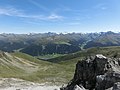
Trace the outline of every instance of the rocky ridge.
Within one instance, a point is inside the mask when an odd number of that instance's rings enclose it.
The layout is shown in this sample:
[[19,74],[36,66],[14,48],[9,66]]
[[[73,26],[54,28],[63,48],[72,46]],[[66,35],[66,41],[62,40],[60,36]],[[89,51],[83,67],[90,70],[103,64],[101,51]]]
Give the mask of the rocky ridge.
[[66,87],[63,87],[59,90],[120,90],[120,59],[118,58],[108,58],[102,55],[103,54],[99,54],[94,57],[90,57],[84,60],[80,61],[76,64],[76,68],[75,73],[73,78],[68,84]]

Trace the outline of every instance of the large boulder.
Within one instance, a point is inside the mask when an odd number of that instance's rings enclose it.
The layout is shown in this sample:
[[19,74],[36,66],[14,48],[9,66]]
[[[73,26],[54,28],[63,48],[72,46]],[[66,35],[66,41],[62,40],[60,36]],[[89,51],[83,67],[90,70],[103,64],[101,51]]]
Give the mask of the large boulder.
[[[88,58],[85,60],[80,61],[76,64],[76,68],[74,76],[70,83],[65,87],[60,89],[63,90],[87,90],[85,89],[90,90],[95,90],[93,89],[100,90],[111,90],[110,88],[114,89],[112,90],[117,90],[119,89],[115,89],[115,85],[117,85],[114,83],[120,82],[120,59],[116,58],[108,58],[102,55],[102,54],[98,54],[93,58]],[[81,89],[78,88],[83,87],[83,89]],[[119,87],[119,85],[116,86]],[[77,87],[77,89],[74,88]]]

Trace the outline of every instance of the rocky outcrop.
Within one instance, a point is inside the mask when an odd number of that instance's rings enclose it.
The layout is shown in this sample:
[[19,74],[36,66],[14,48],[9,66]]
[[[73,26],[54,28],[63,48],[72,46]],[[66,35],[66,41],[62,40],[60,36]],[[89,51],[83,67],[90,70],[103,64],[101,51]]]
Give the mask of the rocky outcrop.
[[108,58],[100,54],[99,54],[94,57],[90,57],[85,60],[80,61],[76,64],[76,68],[75,73],[73,78],[70,82],[66,87],[62,87],[61,90],[120,90],[120,59],[118,58]]

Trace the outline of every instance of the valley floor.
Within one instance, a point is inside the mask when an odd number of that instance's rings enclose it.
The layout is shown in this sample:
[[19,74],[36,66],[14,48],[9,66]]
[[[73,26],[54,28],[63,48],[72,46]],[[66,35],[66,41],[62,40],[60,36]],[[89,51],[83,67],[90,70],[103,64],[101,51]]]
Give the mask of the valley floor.
[[61,90],[59,89],[60,87],[61,86],[52,85],[47,84],[49,83],[38,84],[40,83],[35,83],[23,80],[14,78],[0,78],[0,90]]

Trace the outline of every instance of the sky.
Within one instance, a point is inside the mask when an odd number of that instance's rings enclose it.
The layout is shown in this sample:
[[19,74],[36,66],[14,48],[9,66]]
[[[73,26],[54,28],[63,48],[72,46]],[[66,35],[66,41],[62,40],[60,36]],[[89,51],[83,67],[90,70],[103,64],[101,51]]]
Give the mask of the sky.
[[0,0],[0,33],[44,33],[48,32],[65,33],[69,33],[73,32],[80,33],[99,32],[104,32],[109,31],[120,32],[120,0]]

